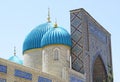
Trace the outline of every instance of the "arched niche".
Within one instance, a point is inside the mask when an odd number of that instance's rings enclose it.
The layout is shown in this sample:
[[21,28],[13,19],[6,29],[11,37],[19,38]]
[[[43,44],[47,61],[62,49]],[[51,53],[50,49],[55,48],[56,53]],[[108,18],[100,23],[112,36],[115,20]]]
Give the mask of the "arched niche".
[[98,55],[94,62],[93,69],[93,82],[107,82],[107,74],[103,61],[100,56],[101,55]]

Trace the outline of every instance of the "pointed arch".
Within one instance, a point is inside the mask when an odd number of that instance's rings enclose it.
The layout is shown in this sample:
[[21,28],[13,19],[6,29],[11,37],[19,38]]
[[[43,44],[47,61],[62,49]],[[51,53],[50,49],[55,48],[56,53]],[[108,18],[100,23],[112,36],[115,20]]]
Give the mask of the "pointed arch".
[[102,59],[100,55],[98,55],[95,60],[93,66],[93,82],[107,82],[107,73]]

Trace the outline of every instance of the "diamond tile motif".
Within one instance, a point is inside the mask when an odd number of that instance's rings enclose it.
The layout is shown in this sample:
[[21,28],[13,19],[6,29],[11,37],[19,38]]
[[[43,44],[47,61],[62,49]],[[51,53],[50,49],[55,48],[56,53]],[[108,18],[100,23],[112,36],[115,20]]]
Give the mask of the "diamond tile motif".
[[73,20],[75,16],[75,14],[71,13],[70,18],[71,16],[71,20]]
[[83,65],[80,63],[84,63],[77,58],[74,62],[73,65],[73,69],[77,71],[80,71],[80,67],[81,69]]
[[77,45],[72,48],[72,52],[78,57],[82,50],[83,49],[79,46]]
[[71,24],[76,28],[81,24],[80,19],[77,17],[75,17]]
[[71,26],[72,28],[71,29],[71,33],[73,33],[76,29]]
[[77,15],[80,19],[81,21],[82,19],[82,13],[78,13]]
[[83,45],[83,38],[81,37],[78,42],[77,44],[82,45]]
[[[82,20],[81,16],[82,16],[80,13],[76,12],[74,14],[74,19],[71,15],[72,19],[71,17],[71,31],[72,45],[72,68],[77,71],[81,73],[84,73],[84,69],[83,66],[84,68],[83,61],[83,52],[82,54],[83,50],[83,39],[82,35],[83,37],[82,32],[82,23],[81,25]],[[77,82],[76,80],[75,82]]]
[[82,32],[82,25],[80,24],[77,29],[78,29],[78,31]]
[[82,33],[77,30],[72,34],[72,37],[75,37],[71,39],[75,40],[73,41],[78,41],[82,35]]

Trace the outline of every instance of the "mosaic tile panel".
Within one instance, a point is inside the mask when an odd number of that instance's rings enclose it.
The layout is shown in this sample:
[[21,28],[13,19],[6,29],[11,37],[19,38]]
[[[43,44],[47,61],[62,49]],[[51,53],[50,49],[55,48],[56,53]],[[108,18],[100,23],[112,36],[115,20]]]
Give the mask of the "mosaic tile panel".
[[52,80],[48,79],[49,78],[39,77],[38,80],[38,82],[52,82]]
[[82,52],[82,48],[78,45],[77,45],[72,48],[72,52],[74,52],[74,56],[75,54],[78,58],[80,56],[78,55]]
[[6,82],[6,79],[0,78],[0,82]]
[[77,30],[72,34],[72,37],[75,37],[71,39],[75,40],[73,41],[78,41],[81,37],[82,36],[82,32],[81,32]]
[[70,16],[71,20],[75,19],[74,18],[75,14],[72,14],[72,12]]
[[71,13],[71,17],[70,15],[71,19],[70,17],[71,21],[71,31],[72,45],[72,68],[77,71],[81,73],[84,73],[83,58],[82,60],[83,52],[83,44],[82,29],[82,23],[81,25],[82,21],[82,16],[81,18],[82,14],[78,12],[74,12],[76,13]]
[[75,76],[71,75],[70,78],[70,82],[83,82],[81,79]]
[[79,59],[78,58],[74,61],[73,68],[74,70],[79,71],[81,70],[81,74],[82,73],[84,72],[80,69],[84,66],[83,65],[79,63],[84,63]]
[[81,22],[79,18],[77,17],[75,17],[72,23],[72,24],[76,29],[81,23]]
[[99,40],[105,43],[107,42],[107,38],[106,34],[99,29],[98,28],[95,24],[89,22],[88,24],[90,33],[94,34]]
[[71,27],[71,33],[73,33],[76,29],[72,26]]
[[15,69],[14,75],[18,77],[30,80],[32,80],[32,74],[30,73],[25,72],[17,69]]
[[7,73],[7,66],[1,65],[0,66],[0,72]]

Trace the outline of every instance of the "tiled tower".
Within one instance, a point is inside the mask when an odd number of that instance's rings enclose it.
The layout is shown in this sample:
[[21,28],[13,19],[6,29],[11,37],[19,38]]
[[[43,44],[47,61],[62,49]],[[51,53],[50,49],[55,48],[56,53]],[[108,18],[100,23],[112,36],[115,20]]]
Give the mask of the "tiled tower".
[[71,10],[70,13],[70,22],[71,28],[72,46],[71,52],[72,54],[72,68],[77,71],[84,74],[86,78],[86,82],[98,82],[98,81],[102,82],[106,81],[110,82],[110,79],[112,81],[112,66],[111,49],[111,36],[109,32],[105,29],[91,16],[83,9],[81,8],[79,9]]
[[84,53],[83,50],[83,46],[84,48],[83,43],[84,42],[83,39],[84,41],[83,37],[84,39],[83,32],[83,18],[82,13],[77,11],[78,10],[75,10],[71,11],[70,15],[71,29],[72,44],[72,68],[77,71],[81,73],[84,73],[84,63],[83,56],[84,58],[83,53]]

